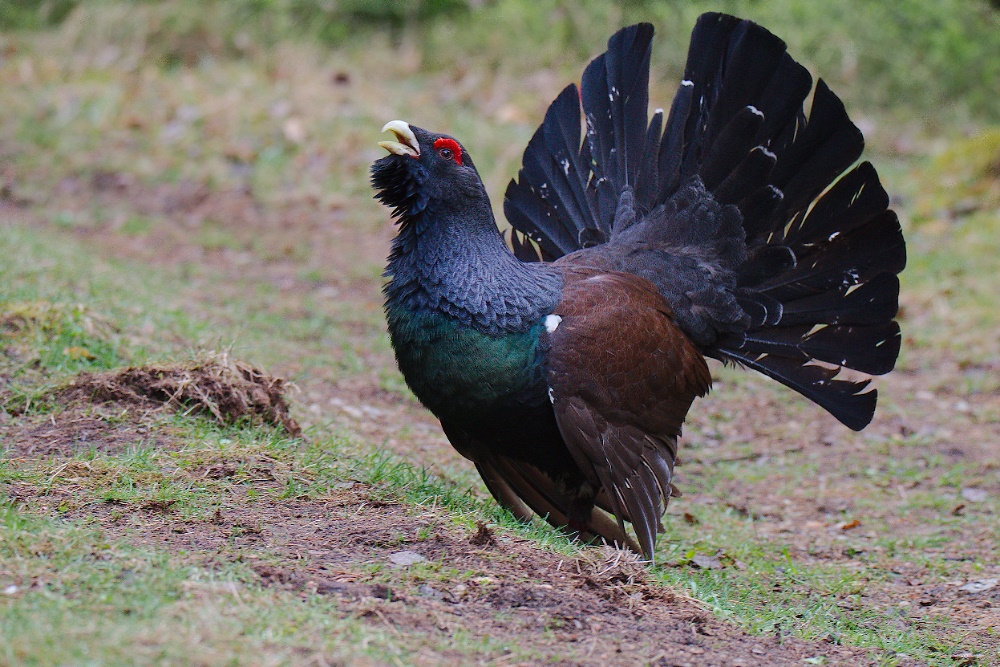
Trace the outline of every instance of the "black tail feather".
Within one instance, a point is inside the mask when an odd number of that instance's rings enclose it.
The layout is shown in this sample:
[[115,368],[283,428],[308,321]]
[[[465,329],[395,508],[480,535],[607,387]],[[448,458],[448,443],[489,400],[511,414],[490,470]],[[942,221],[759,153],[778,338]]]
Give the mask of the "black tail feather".
[[[764,119],[764,114],[752,106],[745,106],[733,116],[715,139],[703,158],[699,173],[707,190],[714,193],[722,182],[754,151],[758,155],[762,154],[761,150],[754,150],[757,145],[756,137]],[[762,171],[762,179],[766,179],[769,169]],[[731,203],[718,197],[721,203]],[[758,187],[766,184],[765,180]],[[774,164],[773,159],[770,166]]]
[[694,101],[694,83],[684,79],[679,87],[672,104],[667,124],[664,130],[659,149],[657,179],[659,186],[657,193],[657,200],[666,200],[666,193],[673,193],[680,185],[680,171],[685,151],[685,129],[683,123],[673,122],[674,118],[687,118],[691,111]]
[[581,129],[579,107],[579,94],[575,85],[569,85],[548,108],[545,119],[530,141],[524,155],[524,165],[519,174],[519,180],[509,183],[504,204],[506,217],[513,227],[538,244],[544,253],[555,258],[579,248],[579,236],[584,229],[593,228],[610,232],[610,221],[603,221],[598,214],[597,203],[587,191],[591,165],[584,160],[580,152]]
[[653,27],[649,24],[638,24],[619,31],[609,40],[608,51],[591,62],[584,72],[581,84],[581,97],[588,126],[587,138],[595,165],[595,177],[609,180],[616,193],[628,185],[634,187],[638,170],[643,162],[642,151],[645,145],[648,105],[648,83]]
[[635,195],[636,199],[644,202],[654,200],[659,190],[659,186],[657,169],[658,149],[661,139],[662,125],[664,118],[662,109],[656,109],[647,131],[645,146],[642,155],[643,163],[636,178]]
[[852,381],[835,379],[841,369],[812,364],[802,364],[799,360],[773,356],[746,354],[733,350],[718,348],[708,353],[721,361],[734,362],[762,373],[794,390],[826,410],[845,425],[854,430],[861,430],[871,422],[877,402],[877,390],[867,390],[871,380]]
[[899,326],[896,322],[881,323],[874,325],[828,325],[816,327],[812,324],[785,326],[783,321],[782,326],[768,328],[759,333],[747,333],[721,342],[720,347],[734,348],[742,352],[750,352],[800,360],[804,363],[816,360],[874,375],[886,374],[893,368],[899,351]]
[[883,273],[897,274],[905,267],[905,246],[898,220],[892,211],[884,211],[862,227],[811,248],[811,252],[799,257],[794,268],[759,285],[757,290],[771,295],[784,303],[793,301],[799,298],[838,290],[863,284]]
[[720,203],[729,204],[734,204],[740,201],[767,186],[768,175],[776,162],[776,155],[762,146],[757,146],[744,156],[732,171],[728,172],[724,179],[718,187],[714,188],[713,194]]
[[899,279],[895,274],[885,272],[877,275],[869,281],[852,290],[848,287],[841,287],[809,297],[801,298],[784,305],[780,322],[786,326],[809,324],[877,325],[892,320],[898,310]]
[[838,180],[831,189],[820,198],[806,216],[797,218],[786,234],[786,242],[799,246],[831,240],[837,236],[850,232],[888,209],[889,197],[881,185],[874,167],[868,162],[863,162]]

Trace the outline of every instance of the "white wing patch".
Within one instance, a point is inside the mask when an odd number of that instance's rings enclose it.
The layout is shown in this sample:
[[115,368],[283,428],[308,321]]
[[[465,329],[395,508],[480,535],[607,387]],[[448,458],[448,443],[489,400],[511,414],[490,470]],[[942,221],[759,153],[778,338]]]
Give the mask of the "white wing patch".
[[560,316],[553,314],[551,314],[545,317],[544,323],[546,330],[549,334],[555,332],[562,320]]

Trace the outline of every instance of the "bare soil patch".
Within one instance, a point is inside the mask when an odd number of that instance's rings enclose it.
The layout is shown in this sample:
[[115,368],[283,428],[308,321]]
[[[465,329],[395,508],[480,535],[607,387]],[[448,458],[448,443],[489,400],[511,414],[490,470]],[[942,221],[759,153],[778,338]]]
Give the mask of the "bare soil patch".
[[[700,603],[651,583],[646,567],[630,554],[607,548],[589,550],[574,558],[542,551],[535,543],[480,527],[473,531],[462,530],[438,512],[377,501],[363,484],[353,484],[322,500],[280,502],[232,497],[207,520],[182,519],[167,506],[126,507],[96,502],[72,510],[66,517],[96,519],[107,537],[167,550],[195,564],[210,568],[222,562],[244,561],[257,580],[246,583],[308,595],[336,596],[338,614],[357,617],[412,639],[419,648],[414,664],[468,664],[469,652],[444,648],[457,633],[516,644],[531,654],[529,659],[486,649],[477,656],[479,660],[507,659],[510,664],[600,665],[645,664],[675,667],[721,665],[801,665],[804,659],[822,656],[828,665],[875,664],[868,651],[825,644],[814,644],[787,637],[755,637],[714,617]],[[71,490],[52,489],[41,497],[26,487],[13,489],[12,496],[40,511],[53,512]],[[419,561],[411,566],[393,564],[407,559]]]
[[141,441],[152,447],[170,449],[173,445],[172,438],[160,427],[152,428],[142,415],[125,415],[120,411],[114,414],[92,411],[88,414],[77,412],[43,415],[39,417],[12,419],[0,424],[0,440],[8,458],[26,458],[69,457],[84,452],[94,451],[105,454],[117,454]]

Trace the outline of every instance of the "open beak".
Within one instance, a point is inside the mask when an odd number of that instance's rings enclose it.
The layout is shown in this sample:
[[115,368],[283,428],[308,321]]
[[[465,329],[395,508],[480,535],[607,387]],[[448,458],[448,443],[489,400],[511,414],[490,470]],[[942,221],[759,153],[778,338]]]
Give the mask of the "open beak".
[[420,155],[419,145],[414,134],[406,122],[399,120],[391,120],[382,128],[382,132],[391,131],[396,137],[397,141],[382,141],[378,143],[379,146],[396,155],[403,155],[418,158]]

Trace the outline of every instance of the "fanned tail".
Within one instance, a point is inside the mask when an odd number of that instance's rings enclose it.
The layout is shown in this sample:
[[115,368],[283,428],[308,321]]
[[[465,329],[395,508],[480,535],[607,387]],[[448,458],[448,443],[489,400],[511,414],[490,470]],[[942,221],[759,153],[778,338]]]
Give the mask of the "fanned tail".
[[783,42],[759,26],[724,15],[710,14],[701,17],[693,33],[685,83],[693,98],[687,118],[671,118],[664,136],[677,133],[684,148],[677,174],[678,184],[697,174],[718,202],[737,206],[742,215],[749,257],[737,268],[736,299],[751,321],[747,331],[725,333],[706,353],[721,360],[737,362],[764,373],[814,401],[851,429],[860,430],[871,421],[878,396],[867,376],[885,374],[893,368],[900,349],[900,329],[894,318],[898,309],[899,273],[905,266],[905,245],[898,220],[871,164],[864,162],[843,174],[860,157],[864,144],[862,134],[848,117],[842,103],[821,79],[817,84],[808,118],[802,104],[812,85],[808,73],[788,56]]
[[[813,88],[811,75],[788,55],[784,42],[755,23],[712,12],[701,16],[693,32],[685,72],[664,127],[662,110],[647,118],[651,25],[641,24],[623,29],[610,38],[607,51],[587,66],[579,91],[571,84],[554,101],[526,150],[522,169],[506,191],[505,212],[513,228],[513,248],[521,259],[551,261],[576,250],[606,243],[635,221],[660,216],[669,228],[661,236],[675,245],[696,232],[707,237],[664,248],[666,273],[689,252],[714,255],[716,283],[668,284],[672,276],[652,277],[678,314],[678,321],[709,356],[755,369],[798,391],[854,430],[863,428],[873,417],[877,393],[869,387],[870,377],[892,370],[900,348],[897,274],[905,267],[906,255],[901,229],[874,168],[867,161],[852,167],[863,151],[863,135],[849,119],[841,101],[821,79],[816,84],[808,117],[802,105]],[[747,317],[720,316],[721,293],[731,295]],[[690,200],[700,192],[714,202],[701,207],[706,213],[681,219],[675,212],[696,210]],[[721,224],[734,208],[739,210],[742,228]]]

